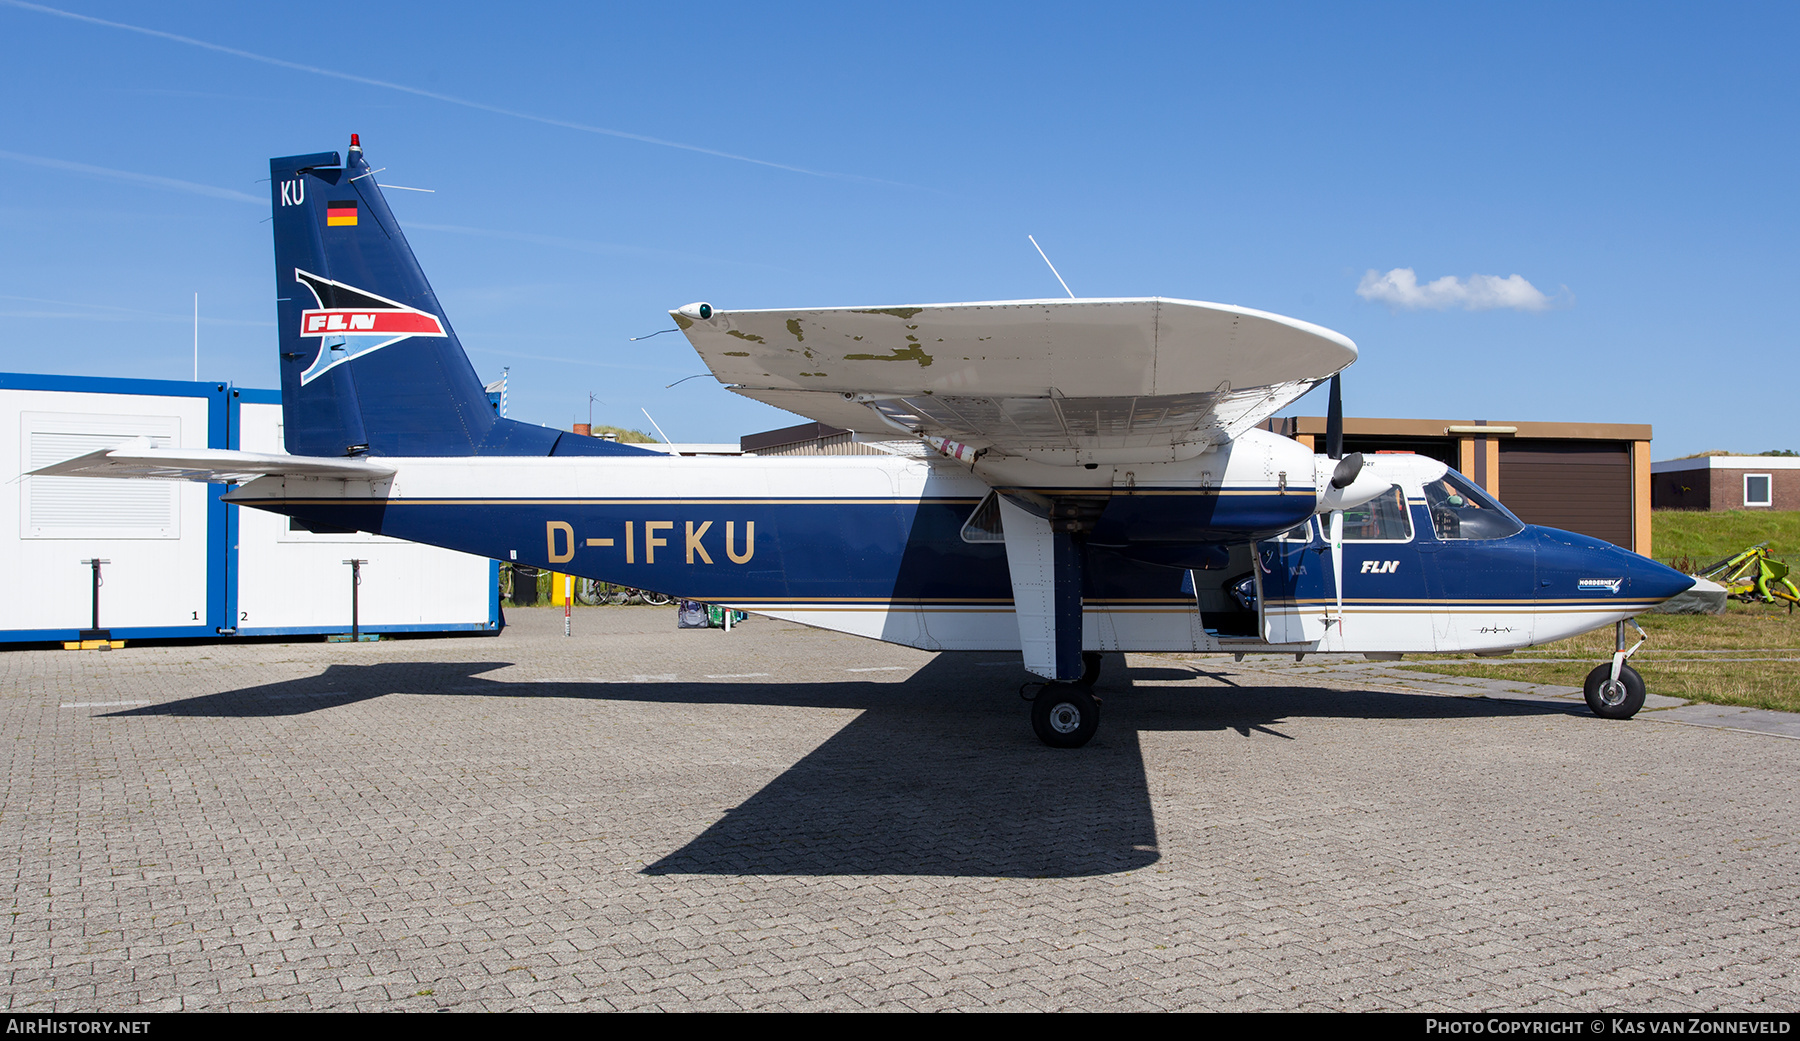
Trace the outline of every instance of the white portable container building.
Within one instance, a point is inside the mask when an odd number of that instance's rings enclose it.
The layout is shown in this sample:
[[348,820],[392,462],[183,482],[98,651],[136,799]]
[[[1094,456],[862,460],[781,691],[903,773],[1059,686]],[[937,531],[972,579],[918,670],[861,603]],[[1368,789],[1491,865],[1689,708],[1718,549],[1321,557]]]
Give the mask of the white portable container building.
[[[0,537],[0,557],[12,594],[0,602],[0,642],[68,641],[92,628],[107,629],[114,640],[345,632],[351,627],[352,569],[344,560],[362,560],[357,619],[365,633],[498,631],[500,623],[496,561],[363,533],[325,534],[293,529],[287,518],[222,502],[223,486],[176,481],[21,477],[36,467],[147,436],[154,446],[282,451],[279,393],[207,383],[0,373],[0,451],[12,472],[0,486],[0,512],[17,519],[13,538]],[[92,564],[101,559],[97,626]]]

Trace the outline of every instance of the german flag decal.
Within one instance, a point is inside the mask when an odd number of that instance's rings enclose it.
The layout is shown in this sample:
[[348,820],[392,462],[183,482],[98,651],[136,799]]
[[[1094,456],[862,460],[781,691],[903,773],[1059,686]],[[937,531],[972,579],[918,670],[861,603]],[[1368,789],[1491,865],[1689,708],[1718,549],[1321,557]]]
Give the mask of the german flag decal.
[[353,200],[333,201],[327,202],[327,226],[355,226],[358,222],[357,202]]

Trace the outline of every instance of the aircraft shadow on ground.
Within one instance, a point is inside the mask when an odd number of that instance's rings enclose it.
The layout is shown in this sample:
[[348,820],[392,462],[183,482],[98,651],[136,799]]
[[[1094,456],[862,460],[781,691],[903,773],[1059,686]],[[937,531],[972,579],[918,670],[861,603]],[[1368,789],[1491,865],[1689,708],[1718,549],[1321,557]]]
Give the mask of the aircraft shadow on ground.
[[1030,730],[1026,705],[1014,693],[1024,674],[975,667],[969,655],[943,654],[902,682],[742,683],[497,682],[481,678],[508,662],[334,664],[319,676],[212,694],[109,715],[248,717],[302,714],[399,692],[446,696],[549,697],[658,703],[849,708],[861,711],[854,720],[688,843],[645,868],[645,874],[1080,877],[1145,867],[1160,858],[1139,735],[1143,731],[1234,731],[1245,738],[1295,740],[1306,718],[1430,719],[1565,713],[1566,708],[1461,698],[1292,687],[1235,686],[1221,673],[1222,686],[1168,686],[1199,672],[1163,667],[1124,669],[1114,656],[1096,692],[1105,700],[1100,734],[1083,750],[1053,750],[1040,745]]

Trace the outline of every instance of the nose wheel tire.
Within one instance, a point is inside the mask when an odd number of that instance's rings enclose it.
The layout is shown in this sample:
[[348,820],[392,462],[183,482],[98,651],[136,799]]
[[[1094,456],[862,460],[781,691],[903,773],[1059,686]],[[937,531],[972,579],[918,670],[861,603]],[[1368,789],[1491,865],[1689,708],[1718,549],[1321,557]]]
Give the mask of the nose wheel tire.
[[1612,680],[1612,665],[1608,663],[1599,666],[1589,673],[1584,684],[1585,700],[1596,716],[1609,719],[1629,719],[1642,708],[1646,695],[1646,688],[1640,675],[1628,665],[1621,665],[1617,682]]
[[1098,728],[1100,703],[1086,686],[1068,683],[1049,683],[1041,689],[1032,702],[1032,724],[1037,735],[1044,744],[1058,748],[1077,748],[1087,744]]

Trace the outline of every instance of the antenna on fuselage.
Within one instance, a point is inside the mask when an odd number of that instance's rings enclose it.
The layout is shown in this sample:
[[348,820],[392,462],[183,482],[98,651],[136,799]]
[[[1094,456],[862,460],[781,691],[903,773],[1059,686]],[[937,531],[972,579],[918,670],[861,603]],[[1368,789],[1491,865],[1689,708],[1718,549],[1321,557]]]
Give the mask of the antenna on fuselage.
[[1059,273],[1032,235],[1028,234],[1028,239],[1037,251],[1070,298],[1074,299],[1075,295],[1062,278]]
[[651,423],[653,427],[662,438],[665,444],[672,444],[672,442],[667,436],[649,413],[646,408],[640,407],[640,409]]

